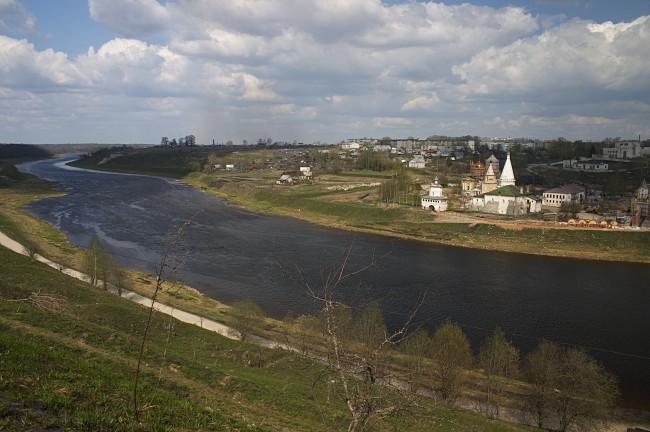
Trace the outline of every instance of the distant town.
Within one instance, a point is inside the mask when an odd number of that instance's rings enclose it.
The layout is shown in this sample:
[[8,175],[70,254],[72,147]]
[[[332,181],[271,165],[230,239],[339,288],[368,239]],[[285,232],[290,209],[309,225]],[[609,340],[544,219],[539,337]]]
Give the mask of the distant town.
[[[422,192],[416,193],[411,186],[406,195],[418,194],[418,199],[409,198],[401,204],[420,205],[424,209],[436,212],[454,211],[471,212],[540,220],[578,227],[619,228],[650,228],[647,178],[650,159],[650,140],[610,138],[599,142],[570,141],[565,139],[541,140],[522,138],[496,138],[431,136],[424,139],[410,137],[402,139],[384,138],[350,138],[334,145],[315,143],[308,145],[297,142],[276,142],[269,138],[261,138],[254,144],[234,145],[229,141],[216,147],[285,149],[284,159],[252,164],[236,163],[208,166],[207,170],[243,170],[269,168],[284,170],[275,183],[285,185],[296,185],[301,181],[313,182],[319,173],[340,170],[362,170],[387,171],[402,167],[414,174]],[[163,137],[161,146],[181,146],[196,142],[193,135],[173,142]]]

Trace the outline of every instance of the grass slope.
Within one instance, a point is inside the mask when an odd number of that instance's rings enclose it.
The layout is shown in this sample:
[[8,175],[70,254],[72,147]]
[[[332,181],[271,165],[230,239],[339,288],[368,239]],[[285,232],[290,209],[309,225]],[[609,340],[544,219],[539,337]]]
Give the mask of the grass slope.
[[[165,316],[155,316],[146,347],[140,404],[142,412],[140,424],[133,421],[132,408],[133,380],[139,344],[146,316],[147,309],[70,278],[28,258],[0,248],[0,370],[0,429],[23,431],[53,429],[106,431],[159,430],[340,430],[345,423],[345,411],[335,389],[328,387],[328,375],[322,366],[285,351],[265,349],[225,338],[191,325],[184,324]],[[530,430],[519,426],[487,421],[475,415],[434,405],[429,401],[424,401],[429,407],[429,416],[399,418],[393,426],[399,430],[466,430],[489,431]],[[39,303],[33,293],[56,296],[56,307]]]

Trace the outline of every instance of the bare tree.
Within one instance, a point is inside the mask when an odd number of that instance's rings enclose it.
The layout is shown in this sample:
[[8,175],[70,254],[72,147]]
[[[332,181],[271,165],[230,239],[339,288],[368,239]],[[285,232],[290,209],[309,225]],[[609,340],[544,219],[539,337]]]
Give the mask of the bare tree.
[[409,369],[409,379],[410,380],[412,387],[417,377],[423,372],[423,364],[425,359],[430,355],[432,347],[432,341],[427,331],[423,329],[419,329],[411,333],[400,343],[399,348],[400,352],[404,354],[406,358],[406,364]]
[[228,311],[229,315],[233,317],[233,321],[229,323],[232,329],[239,335],[241,340],[244,341],[248,339],[251,334],[260,329],[264,315],[262,309],[250,299],[239,301],[233,303]]
[[347,428],[348,432],[369,430],[381,420],[402,413],[412,403],[411,399],[401,392],[397,380],[382,363],[387,350],[395,346],[405,337],[423,297],[403,326],[393,332],[387,332],[381,312],[376,304],[368,304],[357,317],[353,317],[351,327],[349,315],[342,312],[350,310],[350,306],[341,299],[342,292],[353,287],[354,278],[376,266],[379,260],[373,257],[369,264],[350,270],[350,261],[353,245],[346,252],[341,262],[321,272],[321,283],[317,289],[299,267],[294,272],[280,265],[287,278],[321,306],[329,348],[327,364],[334,375],[349,414]]
[[499,418],[500,413],[501,401],[503,397],[507,386],[508,380],[517,376],[519,369],[519,351],[505,338],[505,334],[501,329],[497,328],[484,342],[481,346],[479,352],[479,365],[482,368],[486,378],[485,391],[486,396],[485,401],[485,415],[489,418]]
[[108,255],[96,234],[93,234],[90,240],[87,248],[84,254],[82,265],[83,270],[90,278],[90,283],[96,286],[102,278],[105,282],[108,271],[110,256]]
[[559,379],[560,371],[561,351],[558,345],[546,341],[542,341],[534,352],[528,353],[524,366],[524,375],[527,381],[531,386],[531,391],[527,401],[527,405],[529,410],[533,415],[538,428],[544,427],[553,415],[555,410],[553,400],[555,399],[556,389]]
[[26,242],[24,246],[24,251],[27,256],[31,259],[33,260],[35,259],[37,254],[38,254],[38,249],[36,245],[34,243],[30,242]]
[[112,266],[110,270],[111,279],[117,290],[118,296],[122,296],[123,293],[127,286],[127,271],[120,265],[113,261]]
[[471,347],[469,341],[459,325],[451,323],[447,321],[437,328],[432,338],[432,345],[431,356],[434,363],[434,368],[437,372],[438,382],[437,389],[445,400],[451,400],[458,396],[462,391],[463,384],[464,370],[470,367],[472,362],[472,356]]
[[590,429],[594,427],[608,416],[610,410],[619,394],[616,378],[605,370],[592,358],[583,351],[578,349],[569,349],[563,357],[560,380],[557,409],[560,430],[565,431],[570,427],[574,425],[583,430]]
[[141,343],[138,358],[134,383],[134,391],[133,395],[134,413],[135,420],[139,422],[138,397],[138,388],[141,365],[146,341],[151,324],[157,298],[167,284],[175,285],[173,279],[180,269],[185,260],[185,251],[182,241],[188,228],[196,216],[196,214],[181,225],[172,229],[167,235],[161,247],[160,257],[156,267],[156,285],[152,297],[148,315],[145,324]]

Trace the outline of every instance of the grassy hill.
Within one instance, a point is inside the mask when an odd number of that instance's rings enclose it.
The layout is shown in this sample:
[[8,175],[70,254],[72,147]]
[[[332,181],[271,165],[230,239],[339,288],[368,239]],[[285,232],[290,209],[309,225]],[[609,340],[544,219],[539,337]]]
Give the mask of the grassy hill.
[[[268,349],[228,339],[195,326],[181,323],[167,316],[155,315],[146,346],[139,402],[141,413],[139,423],[133,418],[133,384],[138,352],[148,309],[74,279],[29,258],[0,248],[0,372],[0,430],[42,430],[46,429],[126,431],[140,430],[340,430],[347,423],[343,402],[329,385],[329,375],[323,365],[284,350]],[[476,415],[455,410],[423,398],[417,415],[406,415],[385,423],[381,429],[416,430],[439,430],[514,431],[528,428],[486,420]]]

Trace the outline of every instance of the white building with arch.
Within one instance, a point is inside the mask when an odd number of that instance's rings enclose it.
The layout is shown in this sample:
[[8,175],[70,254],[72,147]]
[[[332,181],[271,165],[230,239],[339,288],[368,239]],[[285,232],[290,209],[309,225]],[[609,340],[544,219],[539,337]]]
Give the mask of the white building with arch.
[[448,198],[443,195],[442,187],[439,183],[438,179],[436,176],[434,183],[430,185],[429,194],[421,197],[421,204],[423,209],[429,209],[435,211],[446,211]]

